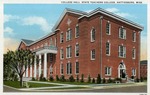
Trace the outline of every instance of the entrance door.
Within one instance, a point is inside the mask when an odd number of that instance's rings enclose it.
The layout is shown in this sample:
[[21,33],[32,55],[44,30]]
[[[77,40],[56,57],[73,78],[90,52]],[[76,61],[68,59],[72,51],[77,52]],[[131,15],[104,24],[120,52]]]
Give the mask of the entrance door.
[[126,78],[126,68],[124,64],[125,63],[120,63],[119,67],[118,68],[118,78]]

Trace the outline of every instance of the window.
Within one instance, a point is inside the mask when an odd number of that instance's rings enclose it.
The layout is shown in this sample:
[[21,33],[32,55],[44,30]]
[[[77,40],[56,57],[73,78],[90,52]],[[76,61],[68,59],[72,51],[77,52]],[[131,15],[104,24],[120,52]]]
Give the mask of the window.
[[76,25],[75,32],[75,38],[78,38],[79,36],[79,25]]
[[111,32],[110,28],[111,30],[111,25],[108,21],[106,24],[106,34],[108,35],[112,34],[109,32]]
[[110,43],[108,42],[106,42],[106,55],[110,55]]
[[122,27],[120,27],[119,30],[119,38],[124,39],[126,39],[126,29]]
[[132,69],[132,76],[136,76],[136,69]]
[[132,49],[132,58],[135,59],[136,57],[136,49]]
[[72,74],[72,64],[71,63],[67,63],[67,74]]
[[91,52],[91,60],[95,60],[95,50],[94,48]]
[[63,59],[64,57],[64,53],[62,48],[60,51],[60,59]]
[[79,62],[76,62],[76,74],[80,73],[79,72]]
[[79,55],[79,44],[76,44],[75,49],[75,57],[78,57]]
[[136,33],[134,31],[132,34],[132,41],[135,42],[136,42]]
[[119,46],[119,57],[125,58],[126,56],[126,47],[124,46]]
[[95,40],[95,31],[94,27],[91,31],[91,42],[94,42]]
[[63,74],[64,73],[63,70],[64,68],[62,63],[60,69],[61,67],[60,71],[61,69],[60,73]]
[[111,75],[111,67],[105,67],[105,75]]
[[69,30],[66,32],[66,41],[72,40],[71,39],[72,34],[71,33],[71,29],[67,29]]
[[50,68],[50,74],[53,74],[53,69],[51,65]]
[[60,33],[60,43],[63,43],[63,33]]
[[71,58],[72,54],[71,51],[72,53],[71,48],[71,46],[68,46],[66,49],[66,53],[67,51],[66,55],[67,53],[66,58]]

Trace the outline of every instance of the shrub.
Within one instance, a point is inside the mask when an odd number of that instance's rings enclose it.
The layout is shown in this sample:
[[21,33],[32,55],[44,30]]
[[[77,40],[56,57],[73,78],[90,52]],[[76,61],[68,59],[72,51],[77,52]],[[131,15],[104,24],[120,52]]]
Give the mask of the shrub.
[[32,79],[32,81],[35,81],[36,80],[33,76]]
[[60,82],[61,81],[63,82],[67,80],[65,78],[63,74],[60,78]]
[[119,81],[122,82],[122,79],[120,78],[115,78],[115,81]]
[[95,83],[95,78],[93,78],[92,81],[92,83]]
[[145,81],[144,80],[143,77],[140,78],[141,82]]
[[56,81],[59,81],[59,78],[57,74],[56,77]]
[[47,81],[45,77],[44,78],[43,76],[42,81]]
[[54,81],[53,76],[50,76],[49,80],[52,81]]
[[80,82],[84,82],[84,73],[83,75],[82,73]]
[[18,81],[18,76],[16,74],[14,77],[14,81]]
[[40,78],[39,80],[42,81],[43,79],[43,73],[42,75],[41,73]]
[[111,78],[109,78],[108,81],[108,83],[112,83],[113,82]]
[[73,76],[71,75],[69,78],[70,83],[71,82],[74,82],[75,80]]
[[79,82],[79,75],[77,75],[76,78],[77,82]]
[[103,83],[106,83],[106,81],[104,77],[103,79]]
[[97,79],[97,84],[100,84],[101,82],[101,78],[100,74],[98,74]]
[[134,76],[131,76],[131,79],[134,79]]
[[89,74],[88,77],[88,83],[91,83],[91,78]]
[[139,82],[140,81],[139,78],[136,78],[136,82]]

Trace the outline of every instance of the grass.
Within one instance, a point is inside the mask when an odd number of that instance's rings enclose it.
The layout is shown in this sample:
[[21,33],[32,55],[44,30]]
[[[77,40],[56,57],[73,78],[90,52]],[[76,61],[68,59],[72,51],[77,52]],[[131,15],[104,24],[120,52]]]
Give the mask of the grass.
[[[58,86],[60,85],[49,84],[35,83],[28,82],[28,84],[30,88],[41,87],[47,87]],[[4,85],[5,85],[17,88],[26,88],[24,87],[20,87],[20,82],[18,81],[4,81]]]
[[94,84],[96,83],[92,83],[82,82],[84,83],[78,82],[70,82],[66,81],[68,82],[55,81],[50,81],[48,82],[55,83],[66,84],[79,85],[86,85],[90,84]]

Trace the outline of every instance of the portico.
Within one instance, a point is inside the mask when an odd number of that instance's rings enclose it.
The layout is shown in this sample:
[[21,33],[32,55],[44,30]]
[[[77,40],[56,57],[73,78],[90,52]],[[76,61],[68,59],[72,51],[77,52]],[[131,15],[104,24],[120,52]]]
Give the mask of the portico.
[[[32,52],[35,52],[34,66],[30,65],[30,67],[27,67],[26,72],[26,77],[30,77],[39,78],[41,75],[42,74],[44,78],[47,78],[48,76],[48,65],[47,67],[48,62],[48,58],[51,60],[53,60],[51,58],[53,57],[49,57],[48,54],[51,56],[51,54],[56,54],[57,53],[57,49],[56,46],[52,45],[50,46],[44,46]],[[28,69],[30,68],[29,72],[30,70],[30,76],[29,76],[28,72],[29,74]],[[32,70],[34,69],[33,75],[35,76],[32,76]],[[50,65],[52,62],[52,61],[49,61]]]

